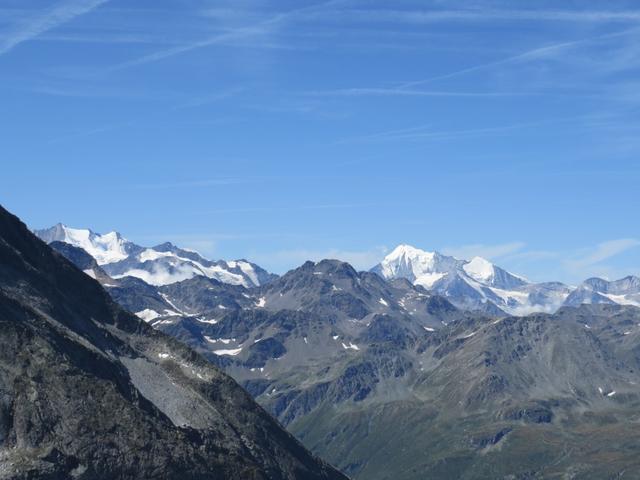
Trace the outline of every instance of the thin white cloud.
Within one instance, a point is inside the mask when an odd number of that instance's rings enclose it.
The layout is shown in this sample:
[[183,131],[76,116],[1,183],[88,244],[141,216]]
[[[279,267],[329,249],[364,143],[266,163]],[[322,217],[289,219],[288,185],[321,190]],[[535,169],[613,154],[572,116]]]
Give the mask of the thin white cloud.
[[[459,4],[457,8],[411,8],[403,9],[395,8],[398,2],[390,3],[391,8],[368,8],[357,4],[364,2],[351,2],[353,6],[325,10],[321,12],[310,12],[306,16],[302,10],[299,18],[306,20],[345,21],[363,23],[398,23],[419,25],[446,22],[469,22],[524,21],[590,23],[633,23],[640,22],[640,10],[605,10],[522,8],[515,9],[495,8],[475,2],[465,7]],[[240,21],[249,17],[257,18],[256,12],[249,12],[245,9],[216,7],[203,10],[201,15],[220,21]]]
[[339,144],[341,143],[377,141],[417,140],[440,139],[456,139],[465,137],[484,136],[494,134],[501,134],[510,132],[516,130],[538,126],[541,122],[531,122],[533,123],[517,124],[494,127],[479,128],[460,130],[432,130],[428,128],[412,127],[405,129],[392,130],[359,137],[345,139],[335,142]]
[[163,50],[147,55],[138,58],[130,61],[124,62],[111,68],[110,70],[118,70],[139,65],[150,63],[201,48],[214,45],[221,44],[251,36],[258,35],[266,33],[266,27],[247,27],[234,30],[233,31],[213,36],[200,41],[178,46]]
[[309,94],[315,96],[342,96],[347,97],[370,96],[400,96],[435,97],[502,97],[542,95],[542,93],[530,92],[472,92],[440,91],[417,90],[402,88],[348,88],[344,89],[310,92]]
[[493,61],[472,66],[441,75],[437,75],[426,79],[401,83],[398,88],[412,88],[416,86],[440,80],[444,80],[483,70],[491,69],[499,66],[521,62],[525,62],[545,59],[556,55],[562,52],[587,44],[613,38],[627,35],[638,32],[639,28],[632,28],[623,31],[605,34],[577,40],[557,43],[524,51],[515,55]]
[[553,118],[537,121],[490,127],[464,129],[460,130],[433,130],[429,125],[425,125],[385,131],[362,136],[344,139],[337,142],[336,144],[365,141],[428,140],[444,140],[504,134],[519,130],[525,130],[547,125],[563,125],[586,129],[593,127],[592,121],[610,118],[612,115],[590,114],[570,117]]
[[594,248],[578,257],[567,261],[566,264],[571,269],[581,269],[591,267],[627,251],[640,246],[640,240],[633,238],[624,238],[603,242],[599,244]]
[[353,21],[416,24],[427,24],[443,22],[470,22],[523,21],[558,22],[605,23],[635,23],[640,21],[640,10],[562,10],[520,9],[516,10],[502,9],[470,8],[468,9],[437,9],[425,10],[359,9],[337,10],[329,13],[334,17],[348,18]]
[[500,266],[505,267],[514,272],[521,273],[526,273],[528,277],[537,281],[563,281],[576,286],[589,277],[600,277],[610,279],[618,279],[630,274],[636,274],[640,272],[627,262],[624,268],[617,257],[624,255],[628,260],[638,256],[631,251],[640,247],[640,240],[633,238],[625,238],[606,241],[596,245],[572,250],[518,250],[511,254],[507,254],[500,258]]
[[7,53],[22,43],[35,38],[45,32],[55,28],[81,15],[88,13],[109,0],[68,0],[55,5],[41,14],[25,22],[20,25],[4,39],[0,41],[0,55]]
[[457,247],[447,247],[443,249],[443,254],[454,256],[461,259],[470,259],[476,256],[478,256],[489,259],[497,259],[520,252],[525,248],[526,244],[522,242],[512,242],[508,243],[498,244],[493,245],[479,244],[465,245]]
[[49,33],[41,35],[35,40],[47,42],[74,43],[86,43],[90,44],[94,43],[111,44],[151,44],[160,45],[164,44],[171,45],[176,45],[177,41],[161,36],[156,36],[133,33],[122,33],[118,32],[100,33],[91,32],[90,34],[77,33]]
[[296,9],[286,12],[274,15],[252,25],[232,29],[226,32],[217,34],[201,40],[152,53],[136,59],[122,63],[111,68],[111,70],[116,70],[154,62],[202,48],[217,45],[221,45],[252,37],[259,37],[271,33],[281,25],[289,21],[302,14],[309,14],[321,9],[340,3],[343,0],[330,0],[330,1]]

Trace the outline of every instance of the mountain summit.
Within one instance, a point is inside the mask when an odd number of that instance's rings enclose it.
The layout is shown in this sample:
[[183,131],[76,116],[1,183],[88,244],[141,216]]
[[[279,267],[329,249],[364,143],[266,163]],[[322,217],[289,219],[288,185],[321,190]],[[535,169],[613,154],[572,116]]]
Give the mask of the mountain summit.
[[99,265],[104,265],[121,261],[125,259],[130,255],[136,253],[140,248],[122,237],[119,233],[113,231],[103,235],[94,232],[88,229],[76,229],[68,227],[63,224],[59,223],[49,229],[39,230],[34,233],[47,243],[58,241],[64,242],[81,248],[91,255],[96,260]]
[[409,245],[399,245],[371,270],[388,280],[400,278],[404,278],[433,292],[444,296],[457,306],[469,310],[477,310],[494,314],[502,312],[513,314],[523,314],[535,311],[554,311],[559,308],[570,293],[570,288],[560,283],[550,283],[534,284],[495,265],[482,257],[475,257],[469,261],[433,252],[424,251]]
[[203,276],[233,285],[241,285],[247,287],[255,287],[267,283],[275,277],[260,267],[245,260],[225,261],[212,261],[191,250],[182,249],[168,242],[149,248],[142,247],[131,242],[115,231],[102,235],[87,229],[74,229],[62,224],[58,224],[50,228],[34,231],[35,234],[47,243],[62,242],[81,248],[91,255],[107,274],[116,280],[127,276],[140,278],[150,285],[160,286],[174,283],[189,279],[195,276]]
[[577,306],[581,304],[614,304],[631,305],[640,307],[640,278],[635,276],[629,276],[622,279],[614,281],[609,281],[599,278],[591,278],[585,281],[572,292],[565,302],[566,305],[573,306]]

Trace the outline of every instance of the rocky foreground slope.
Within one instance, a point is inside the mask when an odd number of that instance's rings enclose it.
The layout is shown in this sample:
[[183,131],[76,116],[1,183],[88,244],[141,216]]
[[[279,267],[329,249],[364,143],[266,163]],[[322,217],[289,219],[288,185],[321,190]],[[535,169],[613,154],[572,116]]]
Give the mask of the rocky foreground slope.
[[173,479],[243,478],[251,479],[341,479],[346,477],[311,455],[230,378],[186,346],[152,328],[115,304],[101,286],[31,234],[19,220],[0,207],[0,478],[23,479]]

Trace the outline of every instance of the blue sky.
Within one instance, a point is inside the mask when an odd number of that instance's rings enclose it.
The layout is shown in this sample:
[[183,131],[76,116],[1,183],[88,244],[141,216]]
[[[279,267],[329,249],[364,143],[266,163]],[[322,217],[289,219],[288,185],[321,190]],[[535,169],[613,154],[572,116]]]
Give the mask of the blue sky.
[[559,280],[574,283],[594,274],[614,278],[640,271],[639,184],[640,120],[640,5],[633,1],[502,1],[484,0],[398,1],[335,0],[331,1],[83,0],[3,0],[0,4],[0,102],[2,106],[0,202],[36,229],[59,222],[103,232],[116,229],[132,240],[148,246],[168,239],[216,258],[246,257],[278,273],[312,258],[339,257],[366,269],[399,242],[467,257],[479,254],[534,280]]

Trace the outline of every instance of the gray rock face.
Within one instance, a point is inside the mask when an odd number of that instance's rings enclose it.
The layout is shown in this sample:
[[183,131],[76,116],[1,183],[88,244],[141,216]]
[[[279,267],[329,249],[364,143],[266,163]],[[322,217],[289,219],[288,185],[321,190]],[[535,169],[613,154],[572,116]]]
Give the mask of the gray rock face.
[[[640,403],[640,366],[637,354],[640,336],[640,310],[631,307],[599,306],[563,309],[556,314],[496,319],[469,318],[453,322],[439,330],[413,336],[385,322],[380,337],[359,340],[360,351],[349,351],[346,358],[335,355],[321,364],[312,361],[304,370],[315,373],[298,380],[293,370],[286,374],[269,370],[272,383],[256,397],[272,411],[310,448],[325,455],[355,478],[457,478],[480,479],[509,478],[550,478],[574,475],[578,478],[610,478],[640,468],[640,462],[633,452],[640,447],[640,435],[627,423]],[[596,457],[587,452],[600,452]]]
[[0,207],[0,479],[132,479],[149,478],[337,479],[345,477],[310,454],[243,391],[236,383],[189,348],[155,330],[114,304],[102,287],[32,235],[20,221]]
[[[335,260],[324,260],[319,262],[308,262],[255,291],[254,295],[258,297],[262,308],[269,311],[294,310],[309,312],[339,321],[361,321],[374,314],[387,314],[399,316],[413,316],[427,326],[440,327],[445,312],[457,313],[457,309],[442,297],[432,295],[422,288],[414,286],[406,282],[388,282],[377,275],[369,272],[356,272],[349,264]],[[437,317],[429,317],[429,309],[434,308],[435,302],[440,304]]]

